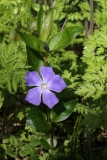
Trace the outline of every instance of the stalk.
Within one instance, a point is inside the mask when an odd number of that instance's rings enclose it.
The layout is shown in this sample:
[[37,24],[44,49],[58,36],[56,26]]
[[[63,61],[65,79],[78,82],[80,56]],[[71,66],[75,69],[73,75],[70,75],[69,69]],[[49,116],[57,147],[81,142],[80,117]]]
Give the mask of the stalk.
[[74,158],[76,158],[76,154],[77,150],[76,152],[76,147],[78,136],[78,126],[80,122],[81,118],[81,114],[79,117],[78,115],[77,123],[75,136],[74,147]]
[[51,150],[53,151],[54,148],[53,143],[53,128],[52,124],[50,117],[50,112],[48,110],[47,115],[48,122],[50,122],[51,123],[50,136],[50,140]]
[[[74,128],[72,137],[71,148],[70,158],[74,158],[75,160],[76,156],[75,158],[76,154],[76,146],[77,142],[78,130],[78,126],[81,119],[81,115],[77,117]],[[72,155],[73,153],[73,157]]]

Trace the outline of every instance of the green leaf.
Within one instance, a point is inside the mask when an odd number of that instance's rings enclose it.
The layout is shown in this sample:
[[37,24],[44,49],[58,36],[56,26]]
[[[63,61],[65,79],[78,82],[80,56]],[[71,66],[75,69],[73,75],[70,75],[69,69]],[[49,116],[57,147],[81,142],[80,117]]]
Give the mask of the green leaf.
[[37,24],[37,29],[40,36],[40,31],[42,27],[43,22],[45,18],[45,14],[43,10],[43,9],[42,5],[38,13]]
[[16,80],[17,78],[15,74],[13,74],[12,81],[12,86],[15,92],[17,91],[17,88],[18,84],[16,82],[18,81]]
[[45,133],[46,133],[50,130],[51,126],[49,122],[47,122],[47,118],[45,114],[38,108],[35,106],[36,107],[32,107],[28,113],[27,120],[26,121],[26,125],[30,125],[28,126],[34,127],[39,131]]
[[5,151],[6,151],[6,153],[12,157],[16,158],[17,157],[17,153],[15,153],[13,152],[13,148],[11,148],[8,146]]
[[18,33],[19,34],[26,44],[26,45],[35,50],[42,52],[44,52],[43,43],[41,40],[34,36],[26,33],[24,33],[17,31]]
[[20,156],[23,156],[21,157],[28,155],[29,153],[29,151],[27,150],[22,150],[20,151],[19,152]]
[[52,9],[47,12],[49,13],[45,14],[45,12],[44,14],[43,7],[41,7],[38,14],[37,26],[39,35],[42,40],[45,41],[46,41],[51,33],[53,24],[53,10]]
[[11,42],[7,47],[6,54],[10,55],[13,49],[14,45],[15,44]]
[[72,100],[66,103],[60,103],[54,107],[53,107],[51,115],[51,120],[54,122],[60,122],[65,120],[66,119],[72,114],[73,110],[77,103],[77,100]]
[[15,146],[18,146],[19,144],[18,140],[15,136],[11,135],[10,139],[10,143]]
[[6,138],[4,139],[3,139],[2,143],[8,143],[9,141],[10,140]]
[[32,155],[34,152],[34,148],[28,144],[24,144],[26,145],[22,146],[20,151],[19,152],[19,153],[22,157],[28,155],[28,154]]
[[42,40],[45,41],[47,40],[52,30],[53,22],[53,10],[52,9],[49,11],[48,12],[46,15],[41,11],[42,12],[42,16],[41,17],[39,16],[41,19],[40,21],[39,19],[40,23],[39,27],[40,27],[39,31],[39,35]]
[[9,80],[7,83],[7,88],[10,93],[12,93],[12,89],[11,82]]
[[44,139],[41,139],[40,142],[42,146],[46,149],[50,149],[50,145],[47,141],[45,137]]
[[53,36],[49,39],[47,43],[49,47],[50,51],[55,50],[59,50],[66,47],[67,46],[72,42],[75,37],[85,30],[85,28],[83,27],[77,26],[74,26],[66,28]]
[[30,144],[35,147],[39,145],[40,145],[40,140],[35,137],[36,136],[31,135],[29,138]]
[[2,107],[4,100],[3,94],[0,90],[0,109]]
[[31,154],[30,160],[41,160],[38,158],[38,154],[37,156],[35,152],[32,156]]
[[[45,65],[45,61],[44,63],[43,59],[40,54],[39,54],[32,49],[31,50],[28,46],[27,49],[27,57],[28,65],[31,66],[33,66],[28,70],[32,70],[36,71],[34,70],[39,71],[40,66],[44,66]],[[37,56],[37,54],[38,54],[38,55]],[[42,60],[41,61],[41,59],[42,59]]]

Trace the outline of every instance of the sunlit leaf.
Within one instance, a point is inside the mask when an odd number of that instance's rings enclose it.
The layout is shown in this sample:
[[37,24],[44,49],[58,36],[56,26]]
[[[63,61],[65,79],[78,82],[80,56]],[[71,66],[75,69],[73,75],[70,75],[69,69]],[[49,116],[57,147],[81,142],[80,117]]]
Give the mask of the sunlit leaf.
[[53,36],[49,39],[47,43],[49,47],[50,51],[55,50],[59,50],[66,47],[67,46],[72,42],[75,37],[85,30],[85,28],[83,27],[77,26],[74,26],[66,28]]
[[41,52],[44,52],[43,43],[42,41],[35,36],[25,33],[18,31],[17,30],[18,34],[19,34],[26,44],[28,46],[31,48]]

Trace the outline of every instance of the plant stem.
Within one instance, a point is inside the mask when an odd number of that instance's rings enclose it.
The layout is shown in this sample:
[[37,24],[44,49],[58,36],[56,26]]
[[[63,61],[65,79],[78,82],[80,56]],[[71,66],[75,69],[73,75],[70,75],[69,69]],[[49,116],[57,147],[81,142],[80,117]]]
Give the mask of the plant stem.
[[[88,33],[92,35],[93,35],[94,25],[94,23],[93,16],[94,18],[93,13],[93,0],[90,0],[90,26],[88,26],[88,20],[85,21],[85,29],[86,27],[85,34],[85,38],[87,38],[88,34]],[[89,28],[88,29],[88,27],[89,27]]]
[[51,127],[50,134],[50,139],[51,149],[53,152],[53,147],[54,149],[53,144],[53,129]]
[[93,34],[93,28],[94,24],[93,19],[93,0],[90,0],[90,28],[89,32],[92,36]]
[[81,118],[81,115],[79,115],[76,120],[74,127],[73,133],[72,136],[71,149],[70,158],[72,159],[73,158],[75,160],[76,156],[75,158],[76,154],[76,146],[78,134],[78,126],[80,122]]
[[66,24],[68,19],[66,18],[62,26],[61,30],[63,30]]
[[47,115],[48,122],[51,122],[50,137],[50,141],[51,149],[53,152],[53,147],[54,149],[53,144],[53,128],[52,124],[50,117],[50,112],[48,110]]
[[78,130],[79,126],[78,128],[81,118],[81,114],[80,116],[78,116],[77,122],[75,135],[74,148],[74,156],[76,159],[76,152],[77,152],[76,148],[78,136],[78,132],[79,128]]

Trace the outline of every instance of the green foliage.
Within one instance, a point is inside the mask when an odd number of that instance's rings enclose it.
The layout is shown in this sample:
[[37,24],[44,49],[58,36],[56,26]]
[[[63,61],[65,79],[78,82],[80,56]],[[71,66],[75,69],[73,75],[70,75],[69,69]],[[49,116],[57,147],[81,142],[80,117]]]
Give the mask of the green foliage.
[[[107,15],[105,14],[107,10],[107,8],[106,4],[107,4],[106,0],[101,0],[103,1],[97,0],[95,0],[96,4],[95,18],[95,21],[97,25],[102,27],[103,26],[107,23]],[[99,8],[100,8],[100,9],[99,10]]]
[[53,36],[49,39],[47,43],[49,47],[50,51],[56,50],[60,50],[60,49],[64,48],[70,44],[77,35],[84,31],[85,28],[84,27],[76,26],[72,26],[74,27],[70,27],[66,28]]
[[45,133],[49,131],[51,127],[50,123],[48,122],[47,124],[46,114],[44,113],[38,108],[33,107],[33,109],[32,107],[28,113],[27,118],[26,125],[28,125],[32,127],[34,127],[39,131]]
[[26,60],[25,59],[26,57],[23,52],[22,54],[21,51],[19,53],[19,46],[22,51],[22,53],[24,49],[24,45],[20,46],[19,45],[18,42],[15,46],[14,43],[9,43],[11,44],[7,45],[4,43],[2,44],[0,44],[0,76],[1,74],[0,83],[0,89],[8,89],[9,92],[12,93],[17,91],[18,87],[23,88],[24,91],[25,89],[25,81],[24,76],[25,78],[26,71],[28,67],[26,64]]
[[59,158],[63,159],[64,155],[65,154],[58,149],[56,149],[52,152],[53,151],[49,150],[49,153],[46,153],[42,155],[44,156],[39,156],[39,160],[46,160],[47,157],[49,160],[58,160]]
[[62,53],[61,54],[57,54],[57,52],[51,53],[48,58],[48,62],[52,67],[61,72],[63,78],[68,81],[67,84],[68,84],[68,88],[73,89],[77,86],[79,77],[79,75],[77,71],[78,71],[77,59],[77,55],[72,51],[68,51],[62,50]]
[[26,47],[27,51],[27,62],[30,67],[31,65],[31,68],[29,70],[33,71],[31,70],[35,71],[39,71],[40,66],[44,66],[45,63],[42,55],[36,51],[35,53],[35,50],[30,49],[32,48]]
[[[2,0],[0,2],[0,108],[0,138],[3,138],[1,146],[3,149],[3,153],[1,159],[21,158],[22,159],[27,158],[33,160],[57,160],[61,159],[64,160],[69,159],[83,160],[88,158],[90,159],[88,151],[92,151],[96,141],[98,144],[100,140],[96,139],[101,136],[97,131],[99,128],[107,131],[107,97],[107,55],[106,57],[107,49],[107,13],[107,4],[106,0],[94,0],[94,27],[93,25],[94,30],[93,34],[90,34],[90,1],[68,0],[46,1],[18,0],[14,1]],[[25,90],[27,90],[25,83],[25,75],[28,70],[39,71],[40,66],[46,66],[52,66],[56,74],[60,74],[63,78],[67,85],[66,89],[58,95],[60,103],[54,106],[53,110],[47,109],[42,103],[39,107],[31,107],[30,104],[26,105],[25,100]],[[94,159],[107,159],[106,148],[107,150],[107,145],[105,144],[99,153]],[[84,34],[85,29],[83,26],[87,20],[88,26]],[[91,149],[86,147],[88,143],[92,144]],[[89,131],[85,131],[84,127],[88,126]],[[88,132],[90,132],[90,137],[88,138]],[[25,44],[20,39],[21,37]],[[83,142],[81,138],[85,139]],[[81,147],[84,151],[80,150]]]
[[76,107],[74,108],[73,112],[77,112],[83,115],[86,114],[87,115],[89,110],[88,106],[86,106],[80,103],[77,103]]
[[[40,140],[41,136],[40,133],[38,134],[39,133],[34,130],[29,129],[31,128],[26,128],[26,130],[18,137],[11,135],[10,138],[7,138],[3,140],[3,142],[2,146],[5,150],[6,154],[10,156],[10,157],[14,157],[15,159],[19,154],[21,158],[22,157],[26,157],[24,156],[28,157],[33,160],[36,159],[38,159],[38,157],[36,153],[36,149],[37,149],[39,145],[40,147]],[[31,134],[33,135],[28,135],[28,137],[26,137],[27,132],[33,133]]]
[[22,27],[25,29],[27,29],[34,30],[34,29],[36,26],[35,22],[34,24],[35,19],[36,18],[32,17],[32,13],[31,11],[32,9],[36,11],[38,11],[38,9],[39,5],[33,1],[32,0],[28,0],[26,3],[26,0],[19,0],[13,1],[15,0],[10,1],[6,0],[1,0],[0,3],[0,12],[1,16],[0,21],[0,33],[4,33],[3,34],[0,39],[2,40],[9,41],[10,41],[9,36],[11,37],[12,33],[13,35],[14,29],[15,29],[21,26]]
[[93,103],[91,107],[90,107],[88,103],[86,107],[86,109],[85,107],[81,113],[81,110],[83,109],[80,109],[81,114],[84,116],[85,120],[83,119],[81,123],[81,125],[89,125],[87,126],[94,130],[97,128],[102,127],[103,127],[104,131],[105,130],[107,129],[107,125],[106,123],[107,119],[106,115],[107,109],[106,101],[107,102],[105,98],[107,97],[105,95],[104,97],[100,99],[95,102],[94,101],[90,103]]
[[27,45],[28,46],[31,48],[36,50],[40,52],[44,52],[43,43],[40,39],[36,38],[36,37],[29,34],[24,33],[17,31],[18,33],[25,42]]
[[38,15],[37,25],[38,31],[39,36],[41,40],[46,42],[50,35],[52,30],[53,22],[53,10],[52,9],[50,10],[49,11],[47,14],[45,14],[42,7],[41,7],[39,12]]
[[59,122],[63,121],[69,117],[72,113],[75,106],[77,102],[77,100],[72,100],[66,103],[62,103],[57,106],[57,105],[53,108],[51,116],[52,121],[55,122]]
[[[84,68],[84,72],[85,72],[83,76],[82,75],[82,80],[83,80],[80,86],[75,93],[77,94],[81,94],[85,98],[93,97],[93,99],[97,99],[101,97],[104,94],[106,94],[107,78],[107,65],[106,63],[107,61],[105,53],[106,52],[106,48],[104,43],[105,31],[102,32],[102,28],[101,30],[102,34],[99,33],[98,31],[95,31],[95,36],[89,36],[89,40],[88,38],[87,40],[84,45],[85,45],[83,53],[82,61],[87,65]],[[98,37],[101,35],[101,36],[100,40]],[[93,40],[93,44],[92,42]],[[103,47],[100,47],[101,46]]]
[[0,92],[0,108],[1,108],[3,104],[4,98],[2,94],[3,94],[1,90]]

